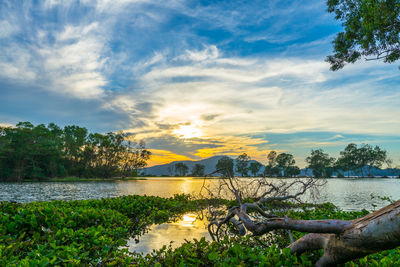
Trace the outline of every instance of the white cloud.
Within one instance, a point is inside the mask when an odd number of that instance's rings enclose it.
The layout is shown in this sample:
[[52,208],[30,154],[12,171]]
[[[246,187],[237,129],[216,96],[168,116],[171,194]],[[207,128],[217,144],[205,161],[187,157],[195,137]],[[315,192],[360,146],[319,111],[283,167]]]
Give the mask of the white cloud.
[[[196,122],[208,136],[221,136],[267,132],[284,133],[311,131],[325,131],[349,133],[378,134],[397,134],[400,130],[400,126],[397,122],[400,111],[396,102],[400,95],[396,90],[377,95],[378,88],[373,83],[380,78],[379,69],[386,67],[382,65],[370,66],[361,63],[351,66],[346,72],[334,73],[329,71],[329,65],[322,60],[302,60],[298,58],[242,58],[195,56],[190,60],[186,51],[182,56],[187,61],[179,62],[173,61],[156,64],[143,76],[142,85],[147,90],[149,99],[157,99],[159,104],[155,120],[166,123],[175,123]],[[214,121],[202,121],[202,115],[211,114],[220,114]],[[341,79],[354,79],[354,77],[364,77],[340,86]],[[391,71],[386,78],[391,77]],[[376,74],[369,72],[373,69]],[[193,53],[200,52],[196,49]]]
[[15,126],[15,125],[7,123],[0,123],[0,127],[11,127]]
[[31,82],[38,76],[35,72],[31,67],[33,61],[32,56],[29,52],[22,48],[14,44],[7,47],[2,47],[2,53],[0,56],[0,77],[8,79],[12,79],[21,82]]
[[12,24],[8,21],[7,20],[3,20],[1,21],[0,22],[0,39],[5,38],[7,38],[17,33],[18,33],[19,29],[18,25],[14,24]]
[[214,59],[218,58],[219,54],[219,52],[216,46],[214,45],[209,45],[211,46],[207,46],[202,50],[186,50],[186,54],[182,55],[184,56],[179,56],[178,59],[188,60],[195,61],[202,61],[210,59]]
[[[149,81],[175,78],[180,77],[205,77],[234,82],[259,82],[265,79],[270,78],[284,76],[293,76],[308,82],[322,82],[326,80],[324,71],[328,68],[328,64],[320,61],[306,61],[294,58],[290,59],[275,58],[273,59],[264,58],[257,60],[251,58],[247,60],[234,58],[224,58],[218,59],[218,53],[210,53],[194,51],[195,52],[188,52],[182,57],[193,60],[182,65],[176,66],[167,66],[158,68],[154,68],[144,76],[144,79]],[[187,56],[188,54],[192,57]]]
[[102,38],[101,34],[98,30],[99,26],[96,21],[87,25],[77,26],[66,25],[63,31],[57,35],[56,43],[49,45],[44,45],[36,51],[41,55],[44,70],[52,85],[47,89],[78,98],[94,98],[103,96],[105,92],[103,88],[107,83],[106,79],[103,75],[102,70],[107,61],[107,57],[103,55],[107,49],[104,38]]
[[[120,115],[126,121],[126,125],[139,118],[135,131],[142,131],[144,136],[171,134],[170,129],[160,129],[159,124],[181,125],[190,123],[196,125],[206,137],[216,137],[229,143],[239,135],[270,132],[283,133],[306,131],[326,131],[350,133],[397,134],[400,130],[398,101],[400,92],[393,90],[378,94],[380,81],[389,80],[399,75],[377,65],[358,64],[349,66],[342,72],[332,73],[323,58],[314,54],[315,47],[329,45],[329,37],[306,44],[297,44],[283,48],[284,53],[269,57],[260,53],[256,56],[240,56],[241,51],[232,51],[221,49],[232,40],[224,40],[225,44],[213,44],[186,29],[174,29],[168,32],[170,39],[161,39],[167,35],[153,34],[164,27],[169,15],[174,12],[196,18],[195,23],[211,22],[211,27],[231,31],[232,35],[251,41],[266,39],[271,42],[284,42],[297,38],[297,34],[282,35],[282,30],[293,22],[291,14],[300,12],[297,7],[313,8],[298,2],[289,6],[282,11],[276,7],[281,1],[270,1],[258,10],[250,6],[236,6],[233,10],[214,5],[187,7],[184,1],[139,1],[129,0],[113,1],[109,0],[95,1],[83,0],[79,4],[91,8],[87,15],[76,21],[67,19],[67,13],[75,6],[73,1],[46,0],[45,8],[60,8],[57,13],[61,28],[53,29],[54,25],[23,27],[28,25],[0,22],[0,38],[8,38],[0,56],[0,77],[22,82],[39,84],[52,93],[79,99],[94,100],[104,111]],[[272,18],[278,13],[288,20],[278,20],[260,35],[247,34],[242,32],[248,22],[257,27],[264,20]],[[29,45],[13,42],[10,37],[24,30]],[[129,48],[121,40],[129,33],[135,38],[129,39]],[[251,142],[245,138],[235,142],[236,148],[240,149],[240,142]],[[210,115],[219,114],[213,120],[204,120]],[[163,40],[152,47],[152,40]],[[116,86],[117,90],[108,90],[106,86]],[[193,43],[197,44],[195,49],[188,49]],[[310,50],[301,54],[297,52],[304,49]],[[316,59],[306,61],[304,57]],[[132,27],[129,31],[123,27]],[[356,83],[353,77],[359,77]],[[116,43],[116,48],[109,48]],[[125,73],[118,73],[121,68]]]
[[73,39],[74,40],[79,39],[94,31],[98,30],[99,25],[98,22],[94,22],[90,24],[85,26],[78,26],[66,25],[64,31],[60,32],[57,37],[58,41],[64,41]]

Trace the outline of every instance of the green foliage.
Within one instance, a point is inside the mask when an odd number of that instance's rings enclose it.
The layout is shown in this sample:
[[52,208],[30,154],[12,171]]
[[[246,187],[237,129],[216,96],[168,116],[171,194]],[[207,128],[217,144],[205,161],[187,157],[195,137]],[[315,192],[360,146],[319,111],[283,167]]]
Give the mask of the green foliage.
[[204,174],[205,169],[205,165],[199,164],[195,164],[192,170],[192,175],[197,177],[202,176],[204,176],[205,172]]
[[174,250],[170,247],[166,247],[149,255],[136,257],[135,262],[140,266],[311,266],[311,260],[306,256],[299,257],[290,254],[290,250],[286,248],[282,249],[274,245],[267,248],[255,243],[249,236],[242,238],[226,238],[220,242],[211,242],[207,241],[203,238],[199,240],[195,240],[185,243],[180,247]]
[[235,159],[236,167],[236,171],[240,173],[242,177],[245,176],[247,176],[247,173],[249,169],[248,166],[250,159],[250,157],[245,153],[244,153],[240,155]]
[[331,157],[321,149],[316,149],[318,150],[313,150],[311,151],[311,155],[306,158],[306,162],[309,164],[307,168],[311,168],[315,177],[331,177],[331,176],[333,172],[333,165],[335,161],[335,158]]
[[180,176],[186,176],[187,173],[189,169],[187,165],[183,163],[178,163],[176,164],[175,165],[175,172]]
[[334,47],[334,54],[327,57],[327,61],[331,64],[331,70],[337,70],[343,68],[346,63],[353,63],[360,59],[362,56],[368,59],[382,59],[386,62],[390,63],[396,61],[400,58],[400,0],[367,0],[327,0],[328,12],[334,13],[336,19],[343,22],[344,32],[340,32],[333,41]]
[[287,153],[283,153],[279,154],[275,151],[272,151],[267,155],[268,163],[265,167],[264,175],[271,177],[274,176],[284,176],[288,177],[292,176],[297,175],[301,172],[300,171],[299,167],[295,166],[294,167],[295,161],[293,155]]
[[254,162],[250,163],[249,169],[251,173],[252,173],[254,177],[257,176],[257,175],[259,172],[262,166],[262,164],[258,162]]
[[104,265],[128,265],[134,259],[128,255],[126,250],[118,248],[124,246],[128,237],[141,235],[149,224],[166,222],[175,216],[187,211],[196,209],[202,205],[202,201],[190,201],[187,195],[177,195],[173,198],[168,198],[137,196],[126,196],[110,199],[92,200],[37,202],[26,204],[20,204],[8,202],[0,202],[0,266],[19,265],[26,266],[47,265],[96,265],[100,263]]
[[[322,255],[322,250],[311,253],[305,253],[301,255],[292,255],[286,247],[289,243],[288,236],[285,231],[276,231],[272,234],[269,234],[262,237],[255,237],[248,235],[244,237],[226,237],[219,242],[211,242],[207,241],[203,238],[199,240],[188,241],[181,246],[175,249],[165,246],[161,249],[145,256],[141,255],[135,255],[134,263],[140,266],[312,266]],[[338,209],[333,204],[327,203],[318,205],[300,204],[299,205],[279,202],[274,204],[279,205],[297,206],[296,210],[285,211],[285,214],[289,217],[297,219],[337,219],[352,220],[364,216],[369,213],[366,210],[350,212],[344,212]],[[373,254],[363,258],[346,263],[345,266],[396,266],[400,261],[400,248],[395,249]],[[293,236],[297,239],[306,233],[293,232]]]
[[216,170],[219,170],[219,173],[226,177],[235,175],[234,174],[233,169],[234,164],[233,159],[230,158],[226,156],[220,159],[219,159],[216,165]]
[[[299,255],[292,255],[286,247],[289,243],[286,231],[279,231],[260,237],[249,236],[225,238],[220,242],[209,242],[204,239],[188,241],[175,249],[166,246],[148,255],[132,254],[120,247],[126,246],[126,239],[131,236],[135,237],[143,233],[148,225],[154,223],[163,223],[182,213],[204,207],[210,200],[192,200],[186,195],[176,195],[172,198],[166,198],[142,196],[125,196],[117,198],[94,200],[36,202],[25,204],[6,202],[0,202],[0,266],[104,266],[267,266],[312,266],[321,255],[321,251]],[[351,220],[367,215],[368,211],[343,212],[330,203],[315,205],[278,202],[270,204],[282,209],[288,217],[296,219],[340,219]],[[345,266],[397,266],[400,262],[400,248],[370,255],[364,258],[347,263]],[[218,204],[234,205],[232,201],[213,200]],[[305,233],[293,232],[295,238],[301,237]]]
[[388,160],[386,150],[382,150],[379,146],[372,147],[371,145],[367,144],[363,144],[358,147],[356,144],[352,143],[347,145],[344,151],[340,151],[340,156],[336,163],[336,167],[344,171],[357,171],[363,176],[373,176],[372,168],[380,168],[385,163],[387,163],[391,160]]
[[295,162],[295,160],[292,154],[286,153],[281,153],[276,156],[276,160],[277,166],[275,167],[278,167],[280,171],[280,174],[286,177],[288,177],[292,176],[292,174],[296,172],[296,171],[297,170],[293,169]]
[[56,177],[65,177],[69,175],[80,177],[103,177],[130,176],[136,173],[138,168],[143,168],[151,153],[145,149],[144,143],[137,144],[128,140],[129,136],[123,133],[111,133],[103,134],[95,133],[89,134],[86,128],[75,126],[66,126],[62,129],[51,122],[47,127],[42,124],[35,126],[29,122],[20,122],[14,127],[0,127],[0,179],[20,181],[27,178],[32,179],[40,179]]

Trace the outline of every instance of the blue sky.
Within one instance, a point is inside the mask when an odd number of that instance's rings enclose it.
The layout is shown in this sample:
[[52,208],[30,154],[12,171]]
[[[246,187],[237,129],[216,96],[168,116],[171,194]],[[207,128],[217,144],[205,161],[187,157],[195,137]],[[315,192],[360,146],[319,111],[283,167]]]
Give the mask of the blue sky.
[[178,159],[198,159],[219,154],[234,155],[246,152],[255,159],[265,162],[265,155],[271,150],[286,151],[295,154],[299,166],[304,166],[304,159],[313,148],[322,148],[335,156],[350,142],[376,144],[387,150],[396,164],[400,163],[400,106],[400,72],[397,65],[362,61],[333,73],[324,59],[332,52],[331,42],[341,26],[326,10],[325,1],[155,1],[151,0],[11,1],[0,2],[0,124],[13,125],[20,121],[30,121],[36,124],[53,122],[60,125],[76,124],[98,132],[125,130],[136,134],[136,139],[144,139],[154,154],[151,165]]

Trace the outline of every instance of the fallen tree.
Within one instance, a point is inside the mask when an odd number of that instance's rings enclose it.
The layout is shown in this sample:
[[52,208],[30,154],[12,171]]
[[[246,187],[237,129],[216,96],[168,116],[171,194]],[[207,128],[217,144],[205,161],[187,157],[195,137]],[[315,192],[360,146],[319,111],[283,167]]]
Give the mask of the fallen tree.
[[[231,208],[225,216],[220,218],[214,217],[209,224],[209,231],[214,240],[219,241],[222,235],[226,234],[226,226],[230,225],[235,230],[233,234],[244,235],[248,232],[255,236],[262,236],[275,230],[284,229],[288,231],[292,243],[288,246],[292,253],[302,254],[303,252],[324,249],[323,256],[316,262],[315,266],[330,266],[356,259],[380,251],[394,248],[400,245],[400,200],[361,218],[349,221],[343,220],[297,220],[286,217],[278,217],[269,206],[273,201],[286,200],[293,200],[300,201],[299,197],[317,186],[315,179],[295,179],[286,183],[285,187],[281,188],[264,179],[257,181],[265,186],[258,186],[254,188],[266,188],[256,200],[251,203],[243,201],[242,192],[239,188],[240,184],[234,177],[228,177],[227,181],[220,183],[227,187],[235,196],[238,205]],[[309,233],[294,242],[290,230]],[[288,188],[301,184],[296,193],[290,194]]]

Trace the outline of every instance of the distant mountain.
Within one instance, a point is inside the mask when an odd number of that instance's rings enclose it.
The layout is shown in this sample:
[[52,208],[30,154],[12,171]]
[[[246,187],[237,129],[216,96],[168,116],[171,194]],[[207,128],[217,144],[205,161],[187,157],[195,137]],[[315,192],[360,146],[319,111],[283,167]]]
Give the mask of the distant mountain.
[[[195,164],[201,164],[205,166],[205,174],[211,173],[215,171],[215,167],[219,159],[220,159],[226,156],[214,156],[209,158],[196,161],[176,161],[166,164],[149,167],[143,170],[143,174],[147,175],[156,176],[160,176],[164,175],[173,176],[176,174],[175,169],[175,164],[180,163],[186,164],[189,168],[189,174],[191,173],[193,168]],[[372,175],[379,177],[385,177],[383,176],[391,177],[400,176],[400,169],[394,168],[380,169],[373,167],[372,170]],[[312,176],[312,169],[302,168],[299,176]],[[345,172],[343,173],[345,177],[350,176],[354,177],[361,176],[361,173],[358,171],[351,171],[349,172]],[[265,168],[264,166],[260,168],[259,174],[263,174]],[[366,165],[364,168],[364,173],[366,176],[368,167]],[[250,160],[249,164],[253,162],[259,162],[254,160]],[[332,175],[337,177],[337,171]],[[240,175],[239,173],[235,172],[236,177]],[[214,174],[214,176],[218,176],[220,174]],[[249,171],[249,177],[251,174]]]
[[[205,174],[208,174],[213,172],[216,170],[215,167],[219,159],[220,159],[226,156],[214,156],[209,158],[197,161],[175,161],[168,164],[158,165],[146,168],[143,171],[145,175],[159,176],[163,175],[167,175],[171,176],[175,175],[175,164],[179,163],[183,163],[187,165],[189,168],[189,173],[191,173],[193,168],[195,164],[201,164],[205,166]],[[264,169],[264,167],[262,167],[259,172],[259,173],[263,173]],[[252,160],[248,163],[254,162],[258,161]],[[235,172],[235,175],[239,175],[239,174]],[[218,177],[218,174],[213,175]]]

